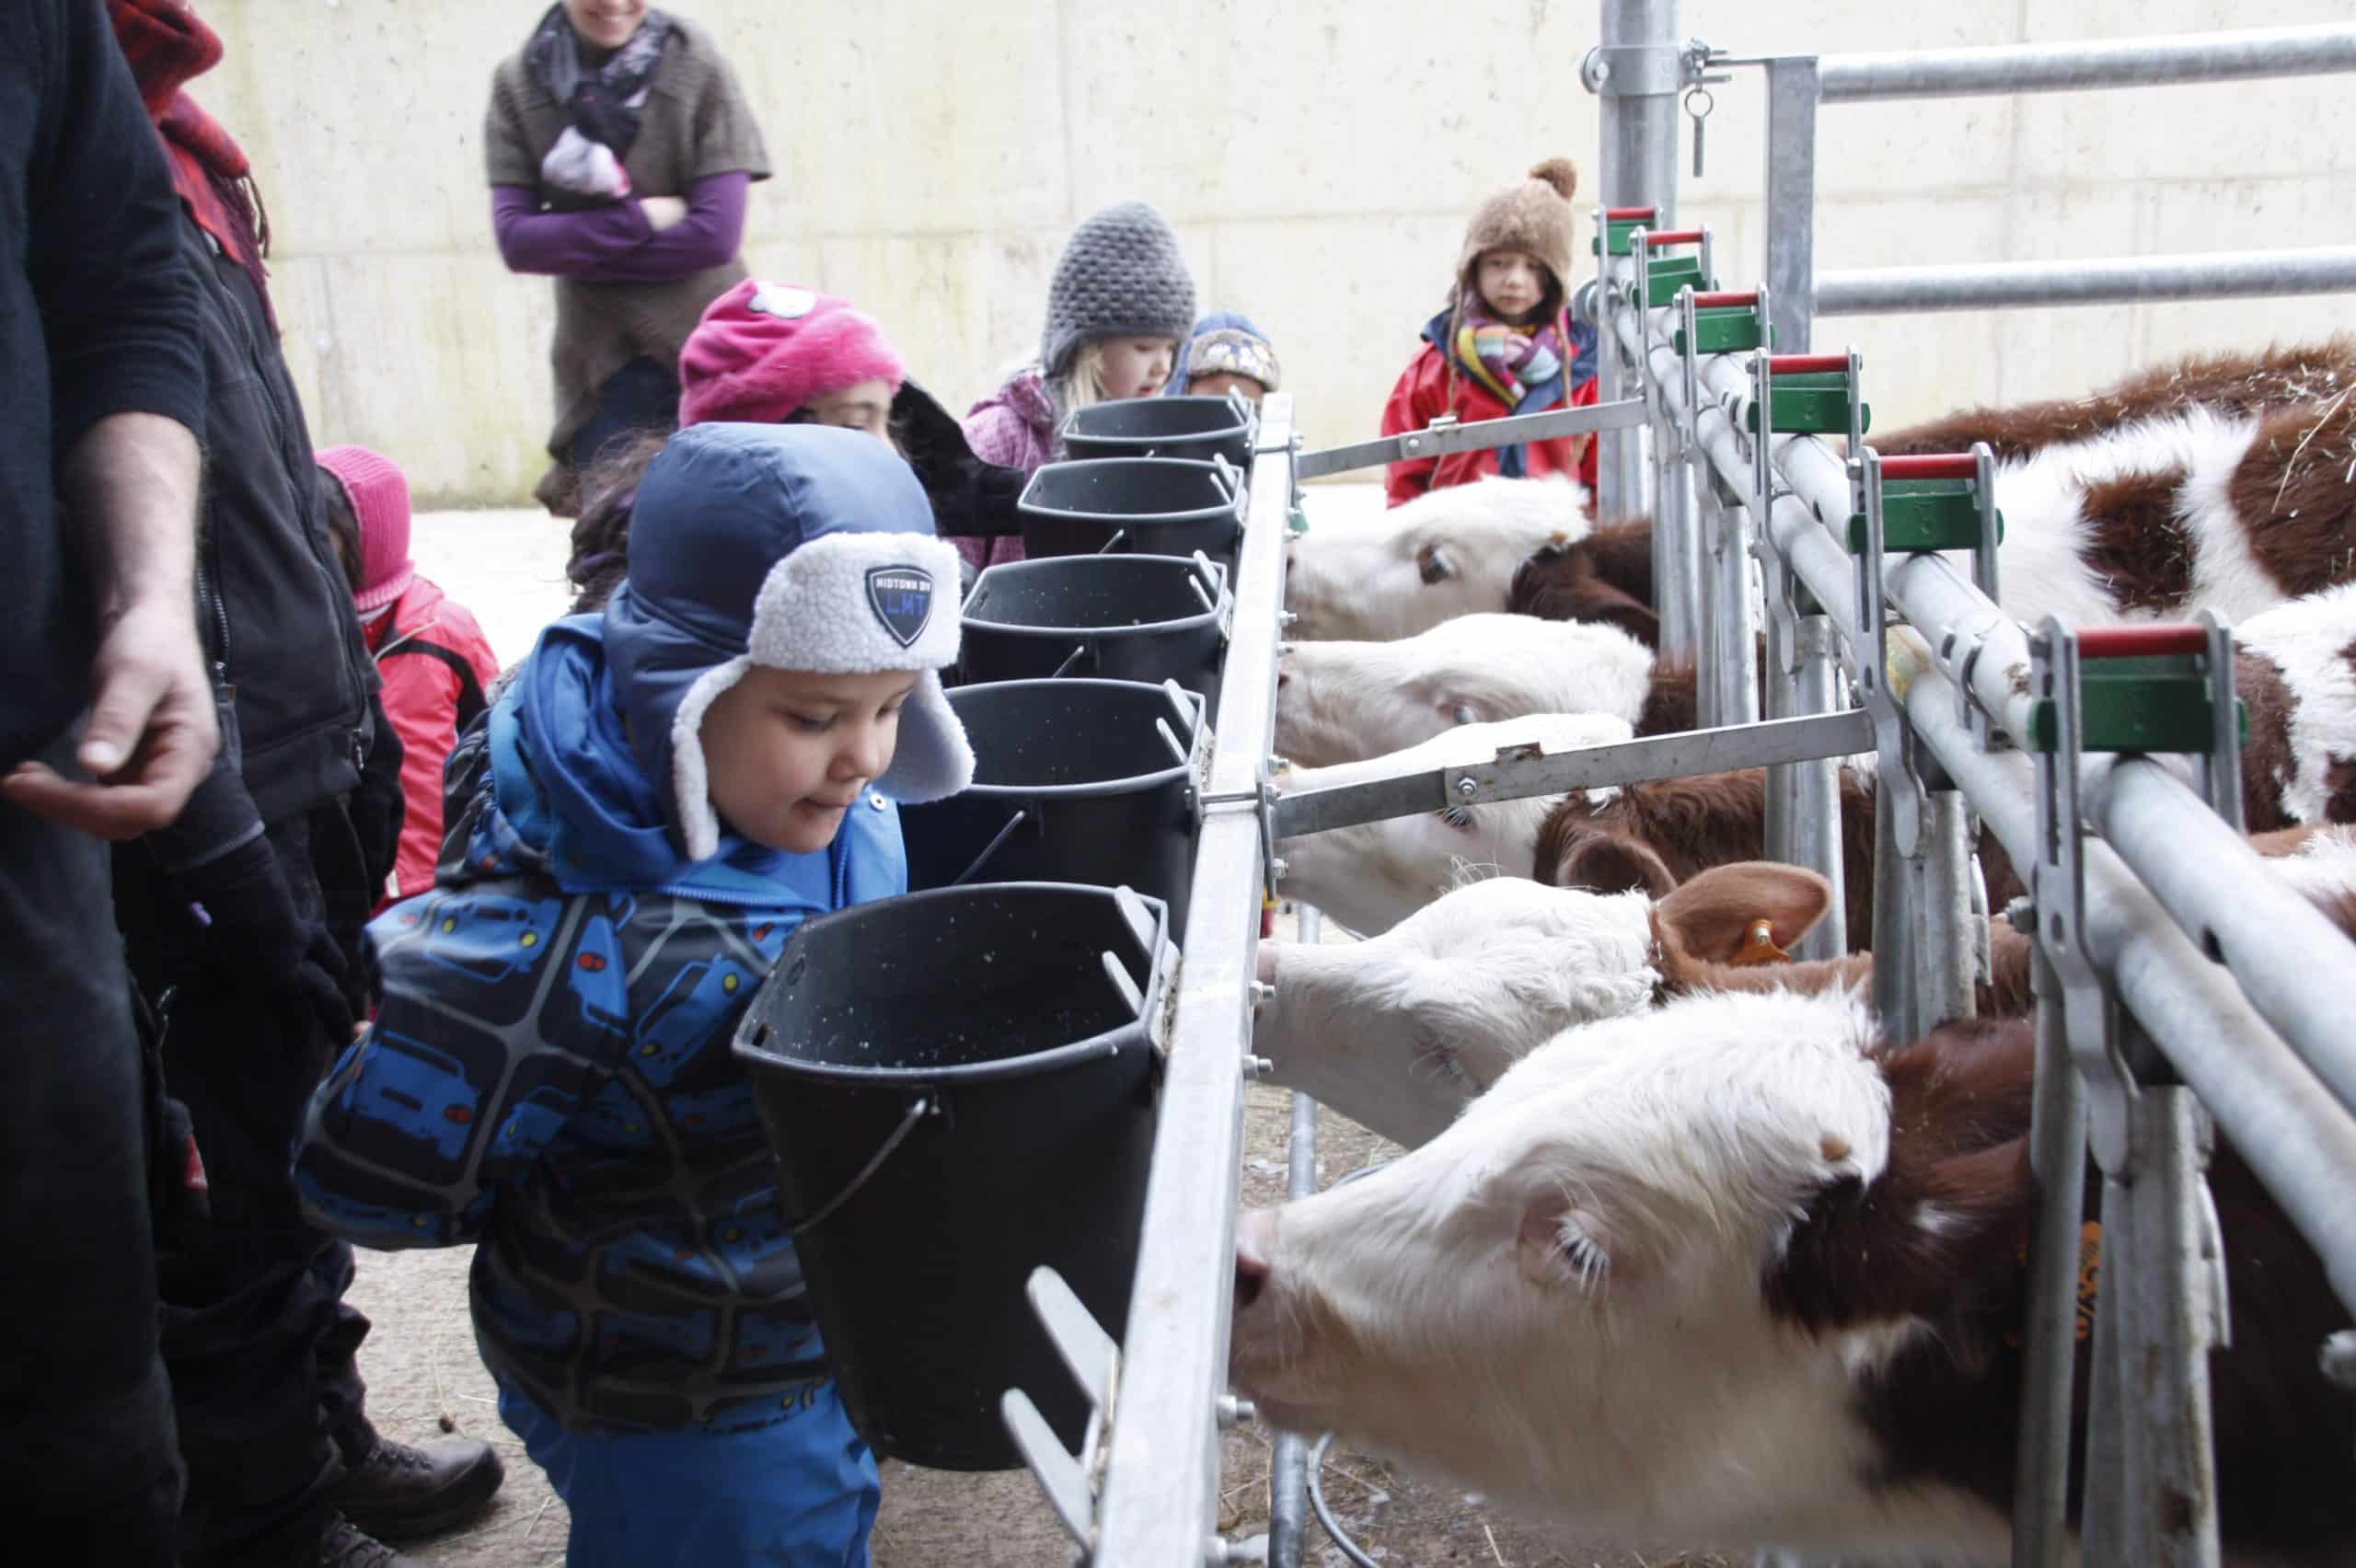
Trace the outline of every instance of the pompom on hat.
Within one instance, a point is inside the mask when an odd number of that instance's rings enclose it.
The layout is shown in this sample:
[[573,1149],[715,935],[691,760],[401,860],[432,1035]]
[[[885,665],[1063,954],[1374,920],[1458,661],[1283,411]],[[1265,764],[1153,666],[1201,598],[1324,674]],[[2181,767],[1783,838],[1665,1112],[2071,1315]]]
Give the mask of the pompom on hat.
[[415,574],[410,554],[411,511],[409,489],[401,470],[388,459],[369,449],[347,444],[315,452],[314,461],[341,487],[358,525],[361,588],[353,595],[354,608],[364,615],[396,602],[410,588]]
[[746,279],[713,300],[681,351],[679,418],[682,427],[720,421],[778,424],[812,400],[864,381],[884,379],[895,396],[906,378],[903,364],[874,319],[841,299],[790,284]]
[[1525,180],[1488,196],[1477,208],[1467,228],[1458,267],[1459,284],[1471,287],[1477,261],[1485,252],[1520,250],[1537,259],[1551,273],[1559,294],[1566,298],[1572,271],[1575,213],[1572,204],[1577,187],[1577,170],[1567,157],[1552,157],[1535,165]]

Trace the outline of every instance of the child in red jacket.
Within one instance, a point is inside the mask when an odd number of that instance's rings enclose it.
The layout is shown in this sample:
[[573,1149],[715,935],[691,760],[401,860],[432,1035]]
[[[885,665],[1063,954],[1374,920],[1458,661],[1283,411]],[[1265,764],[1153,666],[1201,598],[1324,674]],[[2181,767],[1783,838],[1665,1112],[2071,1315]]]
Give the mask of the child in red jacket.
[[[1463,423],[1596,402],[1593,329],[1569,321],[1566,309],[1573,240],[1576,167],[1565,157],[1536,165],[1528,179],[1485,199],[1468,225],[1449,305],[1424,327],[1425,346],[1396,384],[1384,410],[1380,432],[1387,436],[1417,430],[1450,411]],[[1493,472],[1513,477],[1570,476],[1593,490],[1596,460],[1589,437],[1577,435],[1388,465],[1387,502],[1395,506],[1434,489],[1466,483]]]
[[405,477],[390,460],[360,446],[342,445],[318,452],[327,515],[353,592],[354,605],[382,683],[381,704],[403,747],[401,782],[405,811],[394,870],[378,906],[431,888],[444,836],[444,765],[460,732],[485,709],[485,690],[496,680],[501,666],[473,615],[416,571],[410,558],[410,506]]

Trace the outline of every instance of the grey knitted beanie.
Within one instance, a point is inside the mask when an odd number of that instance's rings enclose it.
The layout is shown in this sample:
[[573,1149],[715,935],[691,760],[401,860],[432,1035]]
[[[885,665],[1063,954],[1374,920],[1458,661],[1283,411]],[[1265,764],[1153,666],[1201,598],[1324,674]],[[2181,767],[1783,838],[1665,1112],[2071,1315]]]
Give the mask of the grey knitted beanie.
[[1050,380],[1064,374],[1077,351],[1089,340],[1126,335],[1186,339],[1195,317],[1195,294],[1191,278],[1169,225],[1151,205],[1132,200],[1107,207],[1083,220],[1064,248],[1052,278],[1041,349],[1041,368]]

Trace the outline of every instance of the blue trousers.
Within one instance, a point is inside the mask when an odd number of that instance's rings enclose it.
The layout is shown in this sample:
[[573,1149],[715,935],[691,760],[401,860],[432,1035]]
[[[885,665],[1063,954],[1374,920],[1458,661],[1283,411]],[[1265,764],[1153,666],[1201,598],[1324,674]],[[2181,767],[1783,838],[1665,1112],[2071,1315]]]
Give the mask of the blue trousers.
[[831,1381],[817,1391],[810,1405],[780,1423],[742,1433],[713,1435],[695,1431],[605,1437],[565,1430],[549,1412],[502,1382],[499,1411],[572,1513],[567,1568],[728,1568],[738,1563],[801,1568],[868,1568],[868,1542],[880,1498],[876,1464],[843,1410]]

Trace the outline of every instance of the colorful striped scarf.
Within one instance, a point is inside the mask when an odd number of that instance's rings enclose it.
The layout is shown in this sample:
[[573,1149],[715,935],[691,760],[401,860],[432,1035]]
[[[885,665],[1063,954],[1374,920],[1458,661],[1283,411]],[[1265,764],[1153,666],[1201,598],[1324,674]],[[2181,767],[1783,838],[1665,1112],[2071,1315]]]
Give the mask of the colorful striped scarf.
[[1454,356],[1461,369],[1503,402],[1508,409],[1518,409],[1530,392],[1554,378],[1564,370],[1564,344],[1553,322],[1535,329],[1510,327],[1484,316],[1467,312],[1458,323],[1453,344]]

